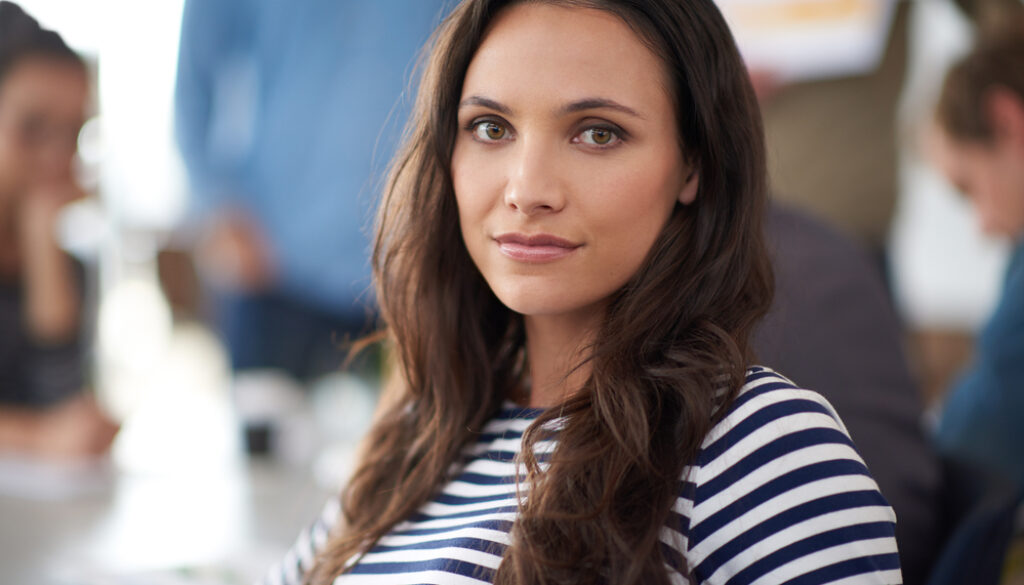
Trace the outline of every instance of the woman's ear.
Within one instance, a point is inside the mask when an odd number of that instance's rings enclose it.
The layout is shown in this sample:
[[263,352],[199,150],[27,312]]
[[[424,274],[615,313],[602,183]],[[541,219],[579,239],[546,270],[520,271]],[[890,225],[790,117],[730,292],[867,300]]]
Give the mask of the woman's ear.
[[682,204],[686,205],[692,203],[696,197],[699,185],[699,173],[696,167],[693,167],[690,171],[688,176],[682,188],[678,197],[678,201]]

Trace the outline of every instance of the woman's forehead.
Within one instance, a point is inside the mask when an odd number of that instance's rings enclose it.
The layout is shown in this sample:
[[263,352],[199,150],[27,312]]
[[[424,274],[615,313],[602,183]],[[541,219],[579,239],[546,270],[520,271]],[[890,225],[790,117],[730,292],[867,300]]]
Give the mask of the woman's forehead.
[[637,110],[670,107],[666,89],[666,72],[663,63],[618,15],[595,9],[531,3],[515,5],[501,12],[494,21],[469,66],[463,86],[463,97],[482,94],[505,103],[567,103],[594,96],[602,96]]
[[88,79],[85,70],[77,64],[46,56],[31,56],[20,60],[9,70],[0,83],[0,102],[7,104],[16,103],[37,108],[48,107],[80,115],[88,96]]

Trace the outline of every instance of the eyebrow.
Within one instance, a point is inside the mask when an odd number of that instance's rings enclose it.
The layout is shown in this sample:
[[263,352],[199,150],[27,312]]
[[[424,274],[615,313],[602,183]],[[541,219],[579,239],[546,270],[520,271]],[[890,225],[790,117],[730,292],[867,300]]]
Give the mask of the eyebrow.
[[[631,108],[610,99],[593,97],[582,99],[568,104],[557,110],[560,115],[570,114],[593,109],[609,109],[621,112],[644,120],[640,114]],[[474,95],[467,98],[458,104],[460,108],[472,105],[482,106],[496,111],[506,115],[513,115],[512,109],[505,105],[492,99],[478,95]]]
[[481,96],[475,95],[467,98],[459,103],[459,108],[472,105],[482,106],[499,112],[506,115],[512,115],[512,110],[506,106],[494,100]]
[[612,100],[603,98],[587,98],[569,104],[560,109],[560,113],[567,114],[594,109],[609,109],[621,112],[638,118],[643,119],[641,115],[633,109]]

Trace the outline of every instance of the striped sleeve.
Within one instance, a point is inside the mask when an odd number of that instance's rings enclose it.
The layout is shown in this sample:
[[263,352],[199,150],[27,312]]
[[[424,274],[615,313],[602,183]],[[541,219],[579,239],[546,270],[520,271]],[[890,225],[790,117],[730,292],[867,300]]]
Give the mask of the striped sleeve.
[[696,583],[730,585],[792,583],[811,585],[829,583],[902,584],[894,532],[895,516],[860,457],[836,412],[822,396],[796,386],[768,369],[754,370],[729,412],[708,434],[696,463],[689,470],[675,511],[681,526],[682,555]]
[[325,548],[331,531],[337,523],[340,516],[340,504],[338,498],[331,498],[326,503],[319,518],[309,527],[301,531],[296,541],[281,561],[273,565],[260,582],[256,585],[302,585],[306,573],[312,568],[316,555]]

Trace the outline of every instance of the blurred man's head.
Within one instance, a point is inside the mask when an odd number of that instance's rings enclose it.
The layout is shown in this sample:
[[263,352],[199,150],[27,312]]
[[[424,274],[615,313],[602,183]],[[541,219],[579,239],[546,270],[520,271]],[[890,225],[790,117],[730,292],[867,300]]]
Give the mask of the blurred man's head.
[[1024,235],[1024,28],[1019,34],[1007,35],[983,43],[950,70],[943,87],[935,117],[937,130],[932,145],[933,158],[947,176],[976,206],[982,226],[987,233],[1018,238]]

